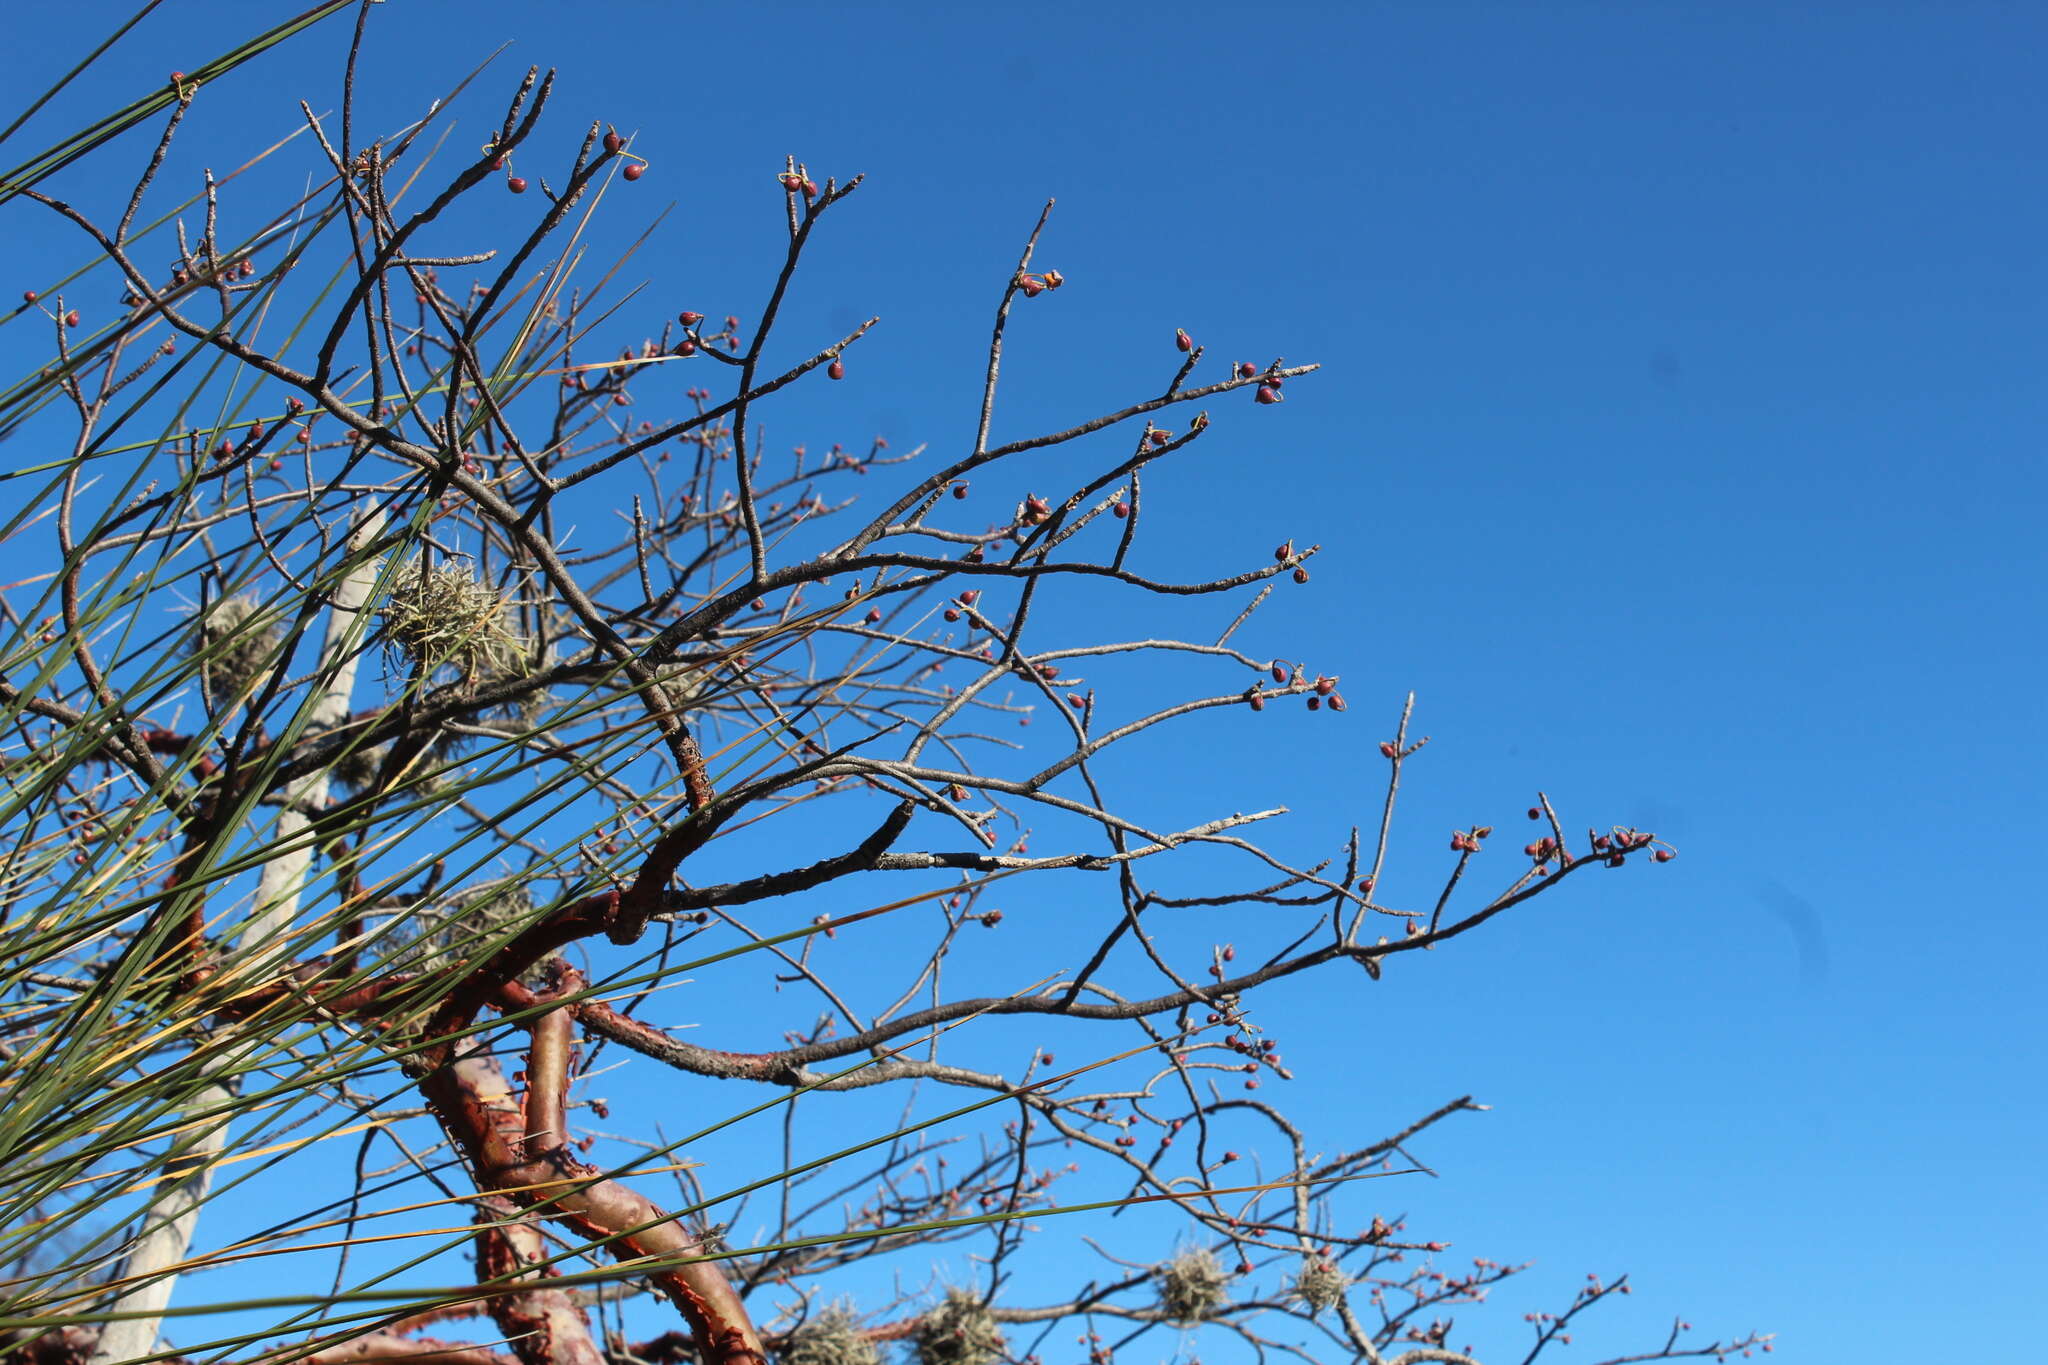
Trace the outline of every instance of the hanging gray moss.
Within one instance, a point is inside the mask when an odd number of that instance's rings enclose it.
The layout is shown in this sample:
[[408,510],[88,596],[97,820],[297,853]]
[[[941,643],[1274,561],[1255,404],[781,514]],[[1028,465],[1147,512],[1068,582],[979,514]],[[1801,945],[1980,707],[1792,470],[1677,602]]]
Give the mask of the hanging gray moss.
[[1350,1277],[1333,1262],[1322,1257],[1305,1257],[1293,1285],[1293,1293],[1305,1303],[1313,1313],[1318,1313],[1335,1305],[1342,1300],[1351,1283]]
[[917,1365],[989,1365],[1005,1356],[1007,1341],[990,1311],[977,1295],[956,1287],[948,1290],[943,1301],[925,1313],[913,1345]]
[[858,1317],[848,1305],[833,1305],[810,1317],[787,1335],[776,1354],[778,1365],[880,1365],[880,1353],[874,1342],[862,1332]]
[[379,609],[380,626],[387,645],[431,677],[447,668],[466,686],[526,674],[526,641],[515,632],[510,606],[497,590],[477,579],[472,569],[444,558],[429,566],[423,556],[402,570],[389,597]]
[[[394,953],[393,966],[402,971],[432,971],[448,967],[458,961],[480,959],[534,918],[534,899],[526,884],[504,880],[481,889],[479,893],[441,905],[413,907],[396,915],[377,952]],[[549,963],[545,958],[525,975],[526,984],[535,985]]]
[[1195,1248],[1182,1253],[1160,1265],[1156,1275],[1161,1309],[1175,1322],[1190,1324],[1206,1320],[1228,1301],[1228,1276],[1212,1252],[1204,1248]]
[[283,635],[283,625],[275,619],[259,621],[260,604],[249,594],[235,594],[215,601],[206,610],[190,643],[190,653],[200,662],[205,688],[215,705],[224,706],[253,693],[274,661]]
[[351,790],[366,788],[376,776],[389,749],[388,744],[367,747],[358,745],[348,749],[335,761],[330,770],[331,779],[338,785]]

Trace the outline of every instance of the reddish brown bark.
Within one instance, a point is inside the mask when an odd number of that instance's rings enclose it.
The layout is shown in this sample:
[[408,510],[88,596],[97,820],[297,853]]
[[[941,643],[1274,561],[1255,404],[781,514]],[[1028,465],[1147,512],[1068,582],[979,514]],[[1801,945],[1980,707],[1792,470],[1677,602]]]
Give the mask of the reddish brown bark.
[[593,1338],[585,1312],[565,1289],[545,1287],[559,1273],[552,1267],[527,1270],[547,1258],[546,1242],[537,1226],[520,1218],[517,1204],[505,1196],[494,1196],[481,1201],[479,1219],[486,1224],[477,1234],[477,1265],[479,1282],[525,1280],[537,1286],[523,1292],[494,1296],[485,1302],[491,1318],[522,1365],[606,1365],[604,1355]]
[[[762,1343],[742,1303],[716,1261],[704,1259],[703,1241],[653,1202],[575,1156],[564,1140],[563,1113],[573,1021],[565,1008],[534,1019],[528,1073],[534,1080],[523,1103],[514,1095],[496,1061],[482,1055],[462,1055],[435,1069],[420,1082],[423,1093],[443,1128],[466,1154],[480,1188],[505,1196],[627,1260],[647,1259],[664,1263],[643,1271],[686,1317],[705,1365],[767,1365]],[[565,973],[558,989],[572,992],[582,984],[573,973]]]

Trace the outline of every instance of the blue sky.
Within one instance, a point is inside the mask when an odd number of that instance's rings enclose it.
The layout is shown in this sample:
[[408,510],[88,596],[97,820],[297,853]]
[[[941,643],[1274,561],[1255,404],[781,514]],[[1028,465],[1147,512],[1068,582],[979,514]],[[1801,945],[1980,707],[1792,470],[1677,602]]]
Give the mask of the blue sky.
[[[1412,688],[1430,745],[1405,789],[1401,877],[1427,895],[1452,824],[1517,825],[1539,786],[1576,822],[1654,827],[1682,856],[1540,901],[1382,982],[1317,982],[1267,1007],[1299,1070],[1291,1111],[1338,1146],[1467,1091],[1496,1107],[1423,1145],[1440,1176],[1401,1203],[1470,1253],[1539,1261],[1547,1285],[1630,1268],[1644,1331],[1674,1310],[1709,1328],[1777,1330],[1783,1360],[1901,1362],[1962,1340],[2008,1348],[2037,1328],[2048,1110],[2041,1097],[2043,905],[2023,862],[2041,831],[2044,430],[2044,10],[2029,5],[675,5],[393,2],[375,14],[367,122],[394,127],[505,39],[490,98],[530,61],[562,71],[547,149],[564,158],[589,117],[633,131],[650,173],[613,193],[606,227],[621,243],[674,203],[637,266],[651,284],[632,327],[687,307],[747,313],[777,247],[771,175],[790,151],[822,173],[868,175],[805,270],[789,335],[821,335],[878,312],[843,384],[792,399],[791,435],[953,447],[969,435],[988,310],[1042,201],[1059,197],[1039,258],[1071,280],[1019,328],[998,432],[1067,424],[1165,373],[1176,326],[1223,356],[1322,363],[1273,411],[1223,404],[1217,433],[1156,486],[1159,568],[1244,562],[1285,538],[1324,544],[1311,585],[1278,595],[1245,645],[1343,673],[1348,716],[1269,716],[1204,750],[1148,754],[1160,800],[1292,804],[1291,848],[1326,846],[1377,808],[1376,745]],[[102,89],[126,93],[273,12],[268,5],[188,0],[142,52],[112,58]],[[26,8],[5,21],[17,62],[69,63],[87,46],[86,6]],[[235,87],[264,143],[290,129],[302,87],[272,64]],[[321,108],[335,100],[339,25],[293,49]],[[15,216],[29,252],[61,237]]]

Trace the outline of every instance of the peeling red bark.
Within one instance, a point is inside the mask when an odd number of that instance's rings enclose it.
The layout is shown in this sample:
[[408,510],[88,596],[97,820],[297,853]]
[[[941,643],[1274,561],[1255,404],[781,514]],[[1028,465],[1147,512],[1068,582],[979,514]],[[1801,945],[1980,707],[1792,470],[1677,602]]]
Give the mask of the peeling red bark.
[[478,1282],[524,1280],[536,1285],[531,1290],[494,1296],[485,1302],[491,1318],[522,1365],[608,1365],[592,1334],[588,1318],[566,1290],[546,1288],[546,1282],[559,1276],[553,1267],[528,1270],[547,1256],[544,1238],[536,1225],[520,1219],[517,1204],[505,1196],[493,1196],[481,1202],[478,1219],[486,1224],[477,1234]]
[[[705,1365],[767,1365],[762,1343],[741,1301],[716,1260],[686,1260],[706,1253],[703,1242],[658,1205],[575,1156],[564,1140],[562,1105],[572,1033],[570,1012],[560,1008],[532,1021],[534,1044],[527,1074],[540,1080],[523,1104],[514,1096],[495,1060],[477,1055],[457,1056],[422,1079],[421,1090],[442,1127],[466,1154],[480,1189],[503,1195],[587,1239],[605,1245],[622,1261],[644,1258],[671,1263],[645,1272],[687,1319]],[[581,986],[580,978],[567,971],[557,988],[567,993]]]

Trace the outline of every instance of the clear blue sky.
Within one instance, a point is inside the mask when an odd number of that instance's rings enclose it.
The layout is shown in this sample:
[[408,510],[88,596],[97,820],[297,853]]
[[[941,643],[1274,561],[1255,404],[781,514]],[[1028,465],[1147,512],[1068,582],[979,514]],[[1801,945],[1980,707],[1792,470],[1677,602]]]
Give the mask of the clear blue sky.
[[[368,123],[393,127],[504,39],[514,46],[484,80],[494,97],[527,62],[560,67],[553,155],[593,116],[633,131],[651,171],[609,205],[620,240],[675,202],[637,267],[651,282],[639,328],[683,306],[747,313],[774,245],[772,174],[787,151],[824,173],[869,175],[818,251],[792,333],[882,314],[844,384],[793,401],[790,429],[954,447],[970,432],[974,374],[993,297],[1042,199],[1060,199],[1040,257],[1072,281],[1019,339],[1006,430],[1070,421],[1159,373],[1176,326],[1227,356],[1323,363],[1274,413],[1230,403],[1225,428],[1156,492],[1184,535],[1154,563],[1234,562],[1288,537],[1324,544],[1313,584],[1276,600],[1254,646],[1343,673],[1348,717],[1280,716],[1197,766],[1158,755],[1162,790],[1213,784],[1223,809],[1279,797],[1299,810],[1290,848],[1325,845],[1376,808],[1378,741],[1411,687],[1433,744],[1411,772],[1402,875],[1414,900],[1435,884],[1453,823],[1498,822],[1510,836],[1539,785],[1576,822],[1654,827],[1682,856],[1550,899],[1388,976],[1380,988],[1320,981],[1271,1006],[1299,1080],[1290,1105],[1335,1147],[1466,1091],[1496,1106],[1422,1145],[1441,1176],[1400,1203],[1469,1253],[1540,1260],[1546,1286],[1631,1269],[1638,1325],[1678,1309],[1703,1326],[1778,1330],[1782,1360],[1873,1364],[2038,1340],[2048,1114],[2042,1095],[2044,905],[2025,850],[2042,846],[2043,433],[2048,9],[2016,4],[891,6],[391,2],[376,15]],[[139,86],[276,11],[274,5],[185,0],[152,48],[109,69]],[[16,67],[74,59],[106,5],[20,6],[5,21]],[[262,142],[289,129],[301,93],[272,66],[238,86]],[[331,108],[338,24],[294,49]],[[1504,1297],[1494,1319],[1549,1305],[1534,1291]]]

